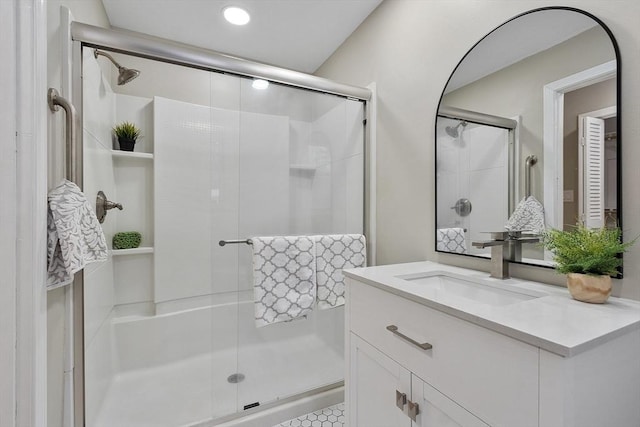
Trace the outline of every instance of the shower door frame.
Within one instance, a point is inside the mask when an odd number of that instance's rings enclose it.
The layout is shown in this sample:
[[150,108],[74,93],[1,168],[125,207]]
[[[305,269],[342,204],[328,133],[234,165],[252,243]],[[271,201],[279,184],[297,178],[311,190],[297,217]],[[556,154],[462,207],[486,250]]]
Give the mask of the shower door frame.
[[511,214],[515,208],[518,199],[519,187],[519,164],[517,160],[519,157],[518,128],[518,121],[511,119],[477,112],[454,107],[442,106],[436,116],[456,120],[462,120],[476,124],[504,129],[508,131],[508,177],[509,181],[508,196],[508,213]]
[[[221,72],[242,77],[259,78],[296,88],[334,95],[364,103],[364,139],[363,143],[364,157],[363,181],[364,195],[363,217],[364,233],[367,238],[367,260],[375,260],[375,194],[371,193],[375,186],[374,166],[375,154],[371,149],[374,138],[370,121],[375,113],[370,106],[374,101],[372,89],[343,84],[308,74],[251,61],[140,33],[107,29],[77,22],[70,22],[72,64],[71,69],[72,100],[78,112],[78,124],[83,122],[82,53],[83,47],[98,48],[111,51],[213,72]],[[84,275],[80,272],[76,275],[73,285],[73,311],[72,315],[73,343],[73,400],[74,426],[85,427],[84,325]],[[71,164],[77,178],[76,184],[83,190],[83,133],[78,131],[75,157],[76,161]],[[321,387],[311,392],[322,392],[328,387]],[[236,414],[239,418],[244,413],[240,412]],[[308,395],[309,391],[300,395]]]

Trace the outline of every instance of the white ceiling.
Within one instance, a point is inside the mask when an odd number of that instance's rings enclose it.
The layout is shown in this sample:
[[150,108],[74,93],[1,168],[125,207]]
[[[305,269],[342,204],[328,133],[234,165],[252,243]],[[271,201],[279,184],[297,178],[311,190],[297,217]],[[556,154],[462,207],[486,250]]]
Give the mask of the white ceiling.
[[[165,38],[260,62],[309,73],[313,73],[344,41],[383,0],[158,0],[102,0],[112,26]],[[251,21],[246,26],[236,26],[228,23],[222,16],[222,9],[231,5],[245,8],[251,15]]]

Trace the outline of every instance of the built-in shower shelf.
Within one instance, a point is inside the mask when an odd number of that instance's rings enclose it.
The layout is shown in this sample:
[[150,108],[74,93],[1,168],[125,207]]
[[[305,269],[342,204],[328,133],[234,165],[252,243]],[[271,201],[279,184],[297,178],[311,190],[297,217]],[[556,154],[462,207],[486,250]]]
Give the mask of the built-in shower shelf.
[[153,159],[153,154],[151,153],[136,152],[132,152],[117,150],[112,150],[112,155],[114,158],[118,158],[141,159]]
[[133,255],[146,254],[150,254],[154,252],[154,248],[152,247],[137,247],[139,248],[125,249],[116,249],[112,250],[112,256]]
[[316,166],[311,164],[291,164],[290,166],[290,170],[300,171],[305,172],[315,172],[316,170]]

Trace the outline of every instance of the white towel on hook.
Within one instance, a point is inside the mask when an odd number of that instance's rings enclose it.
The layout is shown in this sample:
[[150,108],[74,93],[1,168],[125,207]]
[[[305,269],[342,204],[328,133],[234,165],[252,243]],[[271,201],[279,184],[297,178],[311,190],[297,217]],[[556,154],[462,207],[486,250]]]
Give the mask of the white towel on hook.
[[544,208],[542,204],[533,196],[529,196],[522,199],[517,206],[505,225],[505,229],[509,231],[529,231],[534,234],[541,234],[545,231]]
[[314,239],[308,236],[279,236],[275,237],[252,237],[254,297],[256,327],[261,327],[269,324],[293,320],[307,315],[312,311],[316,297],[316,275],[315,244]]
[[437,241],[436,250],[446,252],[463,254],[467,253],[465,233],[463,228],[455,228],[441,228],[437,230]]
[[72,181],[64,180],[48,194],[47,245],[48,276],[46,285],[49,290],[69,284],[73,281],[73,275],[85,267],[89,263],[106,260],[108,256],[108,250],[104,234],[93,209],[80,189]]
[[345,301],[344,295],[345,291],[344,277],[342,270],[346,268],[366,267],[366,244],[365,237],[360,234],[343,234],[341,235],[328,235],[314,236],[316,241],[317,285],[317,301],[319,309],[329,309],[344,305]]

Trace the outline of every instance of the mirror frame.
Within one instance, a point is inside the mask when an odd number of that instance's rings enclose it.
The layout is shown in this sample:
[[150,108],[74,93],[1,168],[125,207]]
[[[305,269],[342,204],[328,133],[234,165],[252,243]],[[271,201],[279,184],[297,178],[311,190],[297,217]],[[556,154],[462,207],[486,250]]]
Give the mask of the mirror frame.
[[[439,99],[434,122],[434,199],[435,203],[434,208],[435,213],[434,218],[434,236],[433,247],[436,253],[441,253],[445,254],[485,259],[485,257],[471,254],[462,254],[443,251],[438,250],[436,237],[438,220],[437,164],[438,160],[437,145],[437,129],[438,113],[441,108],[446,89],[457,70],[471,52],[490,35],[505,25],[519,18],[533,13],[552,10],[569,11],[579,13],[595,21],[606,33],[609,37],[615,54],[616,72],[616,116],[617,138],[616,179],[617,183],[616,194],[616,207],[618,215],[618,226],[621,231],[621,239],[623,239],[622,182],[622,151],[621,147],[622,139],[621,135],[622,131],[621,122],[622,113],[621,102],[621,63],[619,46],[611,30],[602,20],[590,13],[578,8],[561,6],[551,6],[532,9],[519,14],[507,20],[487,33],[470,48],[462,57],[452,71],[445,84]],[[519,261],[508,261],[514,263],[550,269],[554,269],[556,267]],[[619,266],[617,278],[623,278],[623,266]]]

